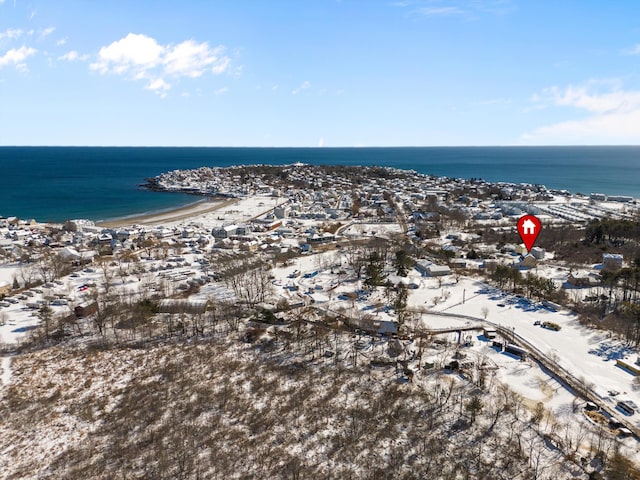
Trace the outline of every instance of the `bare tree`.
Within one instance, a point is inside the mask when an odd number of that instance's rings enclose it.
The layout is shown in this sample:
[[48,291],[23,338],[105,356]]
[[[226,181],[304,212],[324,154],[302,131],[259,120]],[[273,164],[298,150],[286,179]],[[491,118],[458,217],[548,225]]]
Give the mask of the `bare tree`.
[[35,266],[32,264],[21,264],[20,266],[19,273],[20,277],[25,288],[31,287],[34,283],[36,276]]
[[107,294],[109,293],[111,285],[110,285],[115,275],[115,273],[111,266],[112,261],[111,257],[101,256],[96,257],[96,263],[100,270],[102,277],[104,289]]
[[263,303],[271,292],[271,287],[270,272],[267,266],[260,262],[252,264],[245,260],[237,263],[225,272],[225,280],[228,286],[232,289],[238,300],[243,302],[252,307],[259,303]]

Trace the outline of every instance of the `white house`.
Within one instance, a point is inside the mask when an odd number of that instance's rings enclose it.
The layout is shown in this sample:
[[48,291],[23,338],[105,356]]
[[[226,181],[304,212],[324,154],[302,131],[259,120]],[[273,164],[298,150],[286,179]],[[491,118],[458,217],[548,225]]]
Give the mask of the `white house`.
[[238,229],[238,225],[232,224],[233,225],[228,225],[213,229],[212,234],[215,238],[220,239],[224,239],[236,234]]
[[428,274],[435,277],[436,276],[442,276],[451,274],[450,266],[433,264],[428,267]]
[[623,263],[623,254],[618,254],[604,253],[602,258],[602,262],[604,270],[617,270],[621,268]]
[[416,270],[423,276],[425,276],[429,274],[429,268],[433,263],[427,260],[422,259],[424,260],[418,260],[415,265]]
[[531,250],[530,254],[535,258],[538,260],[540,260],[544,259],[545,255],[545,251],[543,248],[537,247],[533,247]]

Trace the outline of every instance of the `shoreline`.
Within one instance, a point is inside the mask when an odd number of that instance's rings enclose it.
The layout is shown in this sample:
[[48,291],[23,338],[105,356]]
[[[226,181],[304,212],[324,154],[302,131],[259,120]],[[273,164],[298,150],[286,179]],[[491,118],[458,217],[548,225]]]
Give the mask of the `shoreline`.
[[218,199],[204,198],[197,201],[180,207],[159,211],[139,214],[107,220],[95,222],[96,226],[107,228],[123,227],[133,225],[139,225],[150,226],[179,221],[194,217],[208,213],[213,212],[238,201],[238,198],[225,199]]

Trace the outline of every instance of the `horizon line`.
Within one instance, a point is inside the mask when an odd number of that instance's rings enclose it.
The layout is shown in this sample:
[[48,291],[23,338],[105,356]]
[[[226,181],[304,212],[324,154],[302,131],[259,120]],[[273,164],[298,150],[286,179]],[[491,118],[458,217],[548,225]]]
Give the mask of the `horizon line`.
[[218,145],[0,145],[0,148],[209,148],[213,149],[217,148],[234,149],[309,149],[320,150],[325,149],[329,150],[334,149],[378,149],[391,148],[395,149],[408,148],[575,148],[608,147],[606,148],[619,147],[640,147],[640,144],[598,144],[546,145],[511,145],[507,144],[503,145],[399,145],[341,146],[240,146]]

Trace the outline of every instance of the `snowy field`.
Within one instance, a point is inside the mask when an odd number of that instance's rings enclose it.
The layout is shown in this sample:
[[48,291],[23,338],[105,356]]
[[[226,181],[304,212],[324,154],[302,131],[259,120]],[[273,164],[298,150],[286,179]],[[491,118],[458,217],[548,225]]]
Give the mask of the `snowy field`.
[[[407,277],[398,277],[389,272],[389,280],[409,284],[408,309],[412,318],[407,327],[420,326],[431,330],[465,328],[473,324],[491,324],[506,328],[529,343],[578,379],[583,379],[613,411],[619,400],[631,400],[640,406],[640,385],[635,382],[635,375],[617,366],[618,358],[634,364],[638,352],[606,332],[582,327],[570,311],[556,311],[541,304],[499,290],[475,278],[453,274],[435,278],[422,275],[413,269]],[[382,288],[370,293],[363,293],[363,284],[340,272],[348,268],[346,253],[336,250],[295,258],[288,266],[273,268],[274,305],[278,299],[285,298],[291,303],[302,302],[322,310],[354,317],[367,317],[382,321],[394,321],[396,317]],[[478,332],[470,332],[472,344],[468,349],[468,356],[486,359],[496,367],[491,380],[505,383],[522,397],[531,410],[540,401],[560,419],[573,419],[577,429],[586,418],[573,410],[575,396],[532,361],[523,362],[508,354],[499,352]],[[52,296],[68,303],[52,306],[55,315],[70,314],[73,306],[91,298],[97,285],[102,285],[104,278],[99,270],[89,268],[44,287],[33,289],[9,305],[0,307],[0,345],[17,345],[40,322],[36,309],[29,306]],[[228,208],[165,226],[181,226],[195,223],[208,229],[225,224],[247,222],[273,208],[283,199],[256,196],[240,200]],[[164,261],[142,261],[147,273],[115,275],[112,280],[113,288],[124,295],[136,295],[144,285],[158,282],[164,272],[186,270],[201,276],[203,272],[194,255],[184,254],[185,264],[168,266]],[[391,224],[352,224],[341,233],[359,237],[401,233],[400,225]],[[205,285],[195,298],[204,299],[211,297],[230,300],[234,295],[219,282]],[[567,277],[568,268],[541,266],[532,270],[533,274],[553,279],[557,286]],[[12,282],[19,273],[18,265],[0,266],[0,281]],[[3,357],[0,366],[2,383],[6,385],[11,379],[11,357]],[[627,453],[640,460],[640,448],[636,440],[630,438],[623,441]],[[373,339],[361,352],[366,355],[382,347],[381,341]],[[561,326],[560,332],[542,328],[542,322],[552,322]],[[640,413],[625,418],[640,429]],[[574,289],[575,296],[591,294],[591,289]],[[432,361],[443,362],[447,355],[433,353]],[[458,334],[444,335],[452,345],[458,341]],[[576,273],[586,274],[599,268],[595,264],[591,270],[584,269]],[[409,340],[403,340],[406,351],[413,348]],[[167,281],[170,294],[176,286]]]
[[[622,417],[626,415],[615,408],[618,400],[630,400],[640,405],[640,388],[634,383],[635,375],[617,366],[615,360],[627,358],[633,364],[637,357],[637,352],[606,332],[580,326],[573,313],[566,310],[556,311],[524,298],[506,293],[476,279],[451,275],[435,278],[422,276],[414,270],[401,280],[419,287],[409,290],[408,307],[420,321],[420,325],[430,329],[464,328],[473,323],[484,322],[504,327],[530,343],[573,375],[592,387],[605,403]],[[347,298],[343,294],[361,289],[361,285],[349,282],[339,283],[329,269],[321,266],[338,264],[341,260],[339,252],[324,253],[324,261],[319,255],[307,256],[295,261],[293,266],[276,269],[277,282],[286,290],[295,285],[319,307],[332,311],[369,313],[377,320],[391,320],[395,317],[389,310],[379,307],[388,303],[380,292],[355,300]],[[524,363],[510,355],[497,352],[476,332],[474,336],[478,354],[486,355],[498,365],[497,377],[525,398],[530,406],[541,401],[559,416],[568,415],[575,396],[531,361]],[[624,444],[640,460],[640,450],[635,440],[627,439]],[[557,323],[562,327],[559,332],[538,326],[545,321]],[[640,429],[640,414],[626,417]],[[460,315],[460,318],[436,315],[439,313]],[[473,317],[478,321],[474,322],[461,316]],[[293,280],[289,278],[295,271],[297,276]],[[392,282],[401,278],[391,275]],[[455,341],[457,334],[452,334],[451,341]]]

